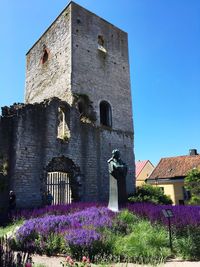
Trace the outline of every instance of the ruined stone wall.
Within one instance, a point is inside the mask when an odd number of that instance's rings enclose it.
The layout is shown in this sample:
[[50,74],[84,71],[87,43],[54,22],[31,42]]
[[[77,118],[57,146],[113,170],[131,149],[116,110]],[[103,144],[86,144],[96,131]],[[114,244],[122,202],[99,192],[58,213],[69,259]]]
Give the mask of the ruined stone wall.
[[[112,110],[113,125],[112,126],[113,129],[119,129],[125,131],[133,132],[132,112],[131,101],[130,79],[128,53],[128,46],[127,33],[126,33],[92,13],[75,4],[72,4],[72,91],[76,93],[85,94],[93,101],[93,106],[97,113],[98,122],[99,124],[99,107],[100,101],[105,100],[110,103]],[[100,36],[103,40],[99,41]],[[104,45],[100,45],[101,41]]]
[[[96,126],[94,124],[81,122],[78,110],[74,107],[70,107],[67,103],[55,98],[37,104],[30,104],[22,106],[17,112],[13,112],[12,116],[4,116],[4,120],[8,120],[5,126],[12,122],[12,133],[13,135],[11,144],[12,148],[12,157],[9,158],[11,185],[12,189],[16,192],[17,200],[17,207],[23,207],[38,206],[42,204],[42,195],[47,173],[46,168],[53,158],[65,156],[71,160],[80,170],[82,181],[83,201],[108,201],[109,183],[109,178],[107,160],[111,157],[111,153],[114,148],[119,148],[122,154],[122,158],[129,166],[129,173],[127,177],[127,189],[133,189],[133,165],[130,163],[133,161],[131,148],[132,140],[131,136],[125,138],[124,133],[106,130]],[[60,106],[65,112],[69,126],[69,130],[72,134],[68,140],[63,140],[57,137],[59,123],[58,116]],[[0,127],[0,136],[6,128]],[[0,143],[2,148],[2,141]]]
[[[72,99],[70,91],[71,85],[71,20],[70,5],[56,20],[41,37],[28,52],[26,58],[26,86],[25,99],[26,103],[40,102],[51,97],[58,97],[72,103]],[[45,58],[43,58],[45,50],[47,54]]]
[[23,107],[15,118],[14,117],[15,122],[13,131],[14,137],[14,141],[13,145],[14,151],[13,158],[15,159],[11,174],[12,186],[16,194],[17,198],[17,207],[35,206],[39,205],[41,201],[41,196],[40,192],[41,186],[41,178],[43,170],[43,164],[44,156],[43,151],[47,141],[46,136],[48,135],[47,120],[46,111],[47,113],[48,109],[45,110],[45,104],[43,105],[38,104],[32,105],[30,104]]
[[[6,118],[5,116],[0,116],[0,212],[6,211],[8,203],[8,191],[12,189],[12,185],[10,177],[12,171],[13,161],[13,146],[12,148],[14,134],[13,136],[13,126],[14,122],[13,117],[11,114],[7,114]],[[2,113],[3,115],[6,111],[7,107],[3,108],[2,109]]]

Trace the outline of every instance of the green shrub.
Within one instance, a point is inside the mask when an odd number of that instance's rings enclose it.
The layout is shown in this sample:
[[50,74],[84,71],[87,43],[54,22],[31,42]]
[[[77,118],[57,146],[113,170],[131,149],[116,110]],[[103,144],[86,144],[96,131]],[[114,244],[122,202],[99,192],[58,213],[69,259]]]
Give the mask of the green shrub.
[[155,187],[151,185],[145,184],[140,187],[138,187],[134,196],[130,197],[129,196],[129,201],[132,202],[136,203],[139,202],[147,202],[157,204],[172,204],[172,201],[169,196],[165,195],[161,189],[160,187]]
[[58,234],[50,234],[47,239],[46,242],[45,251],[46,255],[51,255],[59,253],[68,253],[69,251],[69,249],[63,236],[62,236]]
[[195,227],[187,227],[184,232],[184,230],[178,233],[176,233],[175,246],[175,248],[179,256],[180,256],[184,259],[191,260],[199,260],[200,258],[200,229],[197,225],[197,227],[193,226]]
[[134,223],[138,222],[138,217],[134,214],[128,210],[126,209],[124,210],[123,210],[118,214],[117,219],[124,222],[125,223],[129,224],[130,225],[134,224]]
[[189,199],[188,203],[192,205],[199,205],[200,203],[200,170],[198,169],[192,169],[191,172],[190,170],[184,180],[184,184],[185,188],[189,191],[191,195],[191,199]]
[[70,252],[69,254],[73,257],[78,260],[80,260],[84,255],[90,258],[93,262],[97,259],[99,259],[105,255],[107,256],[110,255],[110,249],[109,244],[108,242],[104,240],[104,242],[102,241],[97,241],[93,242],[93,245],[89,247],[86,246],[70,245]]
[[13,223],[8,225],[5,227],[0,227],[0,237],[2,237],[6,235],[10,236],[9,237],[14,234],[15,231],[18,227],[22,225],[24,221],[23,220],[19,220],[14,222]]
[[115,254],[120,256],[121,259],[124,260],[142,264],[146,264],[149,263],[154,265],[165,261],[168,256],[170,256],[170,251],[168,247],[168,235],[166,230],[160,226],[155,226],[157,225],[152,226],[149,221],[141,221],[133,225],[133,232],[128,235],[123,237],[119,237],[115,244],[114,251]]
[[55,234],[51,233],[47,238],[46,240],[43,240],[39,235],[37,239],[35,239],[35,244],[37,253],[41,254],[45,254],[49,256],[52,255],[54,255],[60,253],[69,253],[70,250],[66,243],[66,242],[63,236],[59,234]]
[[129,234],[131,232],[133,224],[137,222],[139,220],[138,217],[131,212],[127,210],[122,210],[116,217],[113,222],[112,228],[112,232],[116,235],[121,235],[123,236]]

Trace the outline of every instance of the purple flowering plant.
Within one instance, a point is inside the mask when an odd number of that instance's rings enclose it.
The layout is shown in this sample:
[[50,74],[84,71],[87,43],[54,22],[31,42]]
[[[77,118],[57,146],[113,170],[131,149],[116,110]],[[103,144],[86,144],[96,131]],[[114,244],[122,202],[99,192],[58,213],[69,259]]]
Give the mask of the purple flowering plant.
[[179,229],[192,226],[193,227],[199,227],[200,225],[200,206],[187,206],[179,205],[175,206],[169,205],[158,205],[147,203],[136,203],[134,204],[127,204],[127,206],[128,210],[143,218],[147,218],[149,220],[153,223],[157,223],[156,222],[160,223],[164,225],[168,225],[168,221],[163,215],[162,210],[165,209],[171,209],[174,215],[171,219],[171,224],[172,224],[174,228]]
[[12,213],[12,218],[15,222],[15,220],[24,219],[28,219],[42,217],[48,215],[57,215],[55,216],[61,215],[65,215],[73,213],[77,211],[79,211],[92,207],[100,207],[104,206],[104,205],[100,203],[96,203],[88,202],[90,203],[84,202],[85,203],[78,202],[74,202],[76,203],[66,204],[61,204],[57,205],[45,206],[40,208],[26,209],[21,209],[17,210]]
[[78,228],[76,229],[70,229],[66,234],[66,239],[69,244],[69,245],[76,246],[84,247],[88,247],[92,246],[95,241],[99,241],[101,237],[99,233],[95,230],[91,229]]
[[[120,218],[119,214],[114,213],[101,204],[85,203],[75,203],[70,205],[62,205],[52,206],[30,211],[22,211],[18,217],[19,218],[27,218],[23,225],[17,230],[16,235],[17,242],[21,248],[32,252],[47,253],[63,252],[60,248],[66,247],[66,252],[70,251],[71,254],[80,260],[83,255],[88,255],[92,260],[95,255],[106,252],[112,247],[108,248],[109,240],[109,234],[120,235],[124,236],[131,233],[135,218],[130,216],[130,214],[126,214],[126,220]],[[152,224],[157,223],[168,226],[168,220],[163,216],[162,209],[169,208],[173,211],[174,215],[171,219],[171,223],[176,233],[180,232],[190,227],[193,229],[199,229],[200,225],[200,206],[184,206],[158,205],[147,203],[130,203],[122,207],[130,211],[132,215],[135,214],[137,218],[141,218],[148,219]],[[130,219],[133,221],[130,223]]]
[[16,239],[19,244],[23,244],[23,248],[24,247],[30,248],[30,244],[33,251],[34,251],[34,243],[35,245],[35,251],[41,251],[41,247],[45,248],[46,247],[44,243],[48,241],[48,236],[53,235],[60,235],[64,236],[66,241],[66,245],[77,247],[90,248],[99,241],[101,240],[101,235],[98,230],[104,227],[112,227],[112,220],[114,213],[104,207],[91,207],[80,211],[76,211],[72,213],[65,215],[47,215],[42,217],[30,219],[26,221],[18,230],[16,234]]

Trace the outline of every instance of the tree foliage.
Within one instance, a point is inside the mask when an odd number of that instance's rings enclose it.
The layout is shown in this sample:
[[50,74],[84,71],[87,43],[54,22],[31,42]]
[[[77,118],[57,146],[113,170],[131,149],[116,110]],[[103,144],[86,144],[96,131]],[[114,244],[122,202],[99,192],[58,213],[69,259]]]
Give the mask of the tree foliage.
[[194,205],[199,205],[200,203],[200,170],[198,169],[194,169],[190,171],[189,171],[184,181],[184,185],[186,189],[190,191],[191,197],[188,203]]
[[170,197],[164,194],[164,193],[160,187],[155,187],[151,185],[150,185],[145,184],[140,187],[137,188],[136,192],[133,196],[129,198],[129,201],[134,202],[147,202],[157,204],[172,204],[172,201]]

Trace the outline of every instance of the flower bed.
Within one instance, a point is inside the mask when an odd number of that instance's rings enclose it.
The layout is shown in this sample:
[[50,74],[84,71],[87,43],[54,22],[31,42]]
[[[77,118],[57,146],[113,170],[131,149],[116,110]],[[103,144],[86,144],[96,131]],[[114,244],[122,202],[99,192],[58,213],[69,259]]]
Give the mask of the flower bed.
[[118,257],[122,262],[127,260],[144,264],[149,263],[155,264],[166,260],[171,254],[169,247],[167,221],[162,213],[162,209],[168,208],[172,209],[174,216],[172,219],[174,254],[180,255],[184,258],[196,260],[199,259],[200,242],[200,207],[155,205],[145,203],[127,204],[122,211],[118,213],[114,213],[101,205],[94,205],[91,203],[78,203],[70,205],[53,206],[31,211],[22,211],[16,216],[29,218],[18,230],[16,234],[16,248],[21,250],[30,252],[50,255],[58,253],[67,254],[73,256],[76,260],[80,260],[83,255],[89,256],[94,262],[102,258],[111,259]]
[[72,213],[76,211],[80,211],[90,207],[101,207],[104,205],[100,203],[88,203],[74,202],[76,203],[61,205],[55,205],[47,206],[39,208],[29,209],[23,209],[13,212],[12,217],[13,220],[26,219],[42,217],[46,215],[66,215],[70,213]]
[[126,207],[132,212],[140,216],[141,217],[146,218],[152,222],[154,223],[157,222],[166,225],[168,224],[168,220],[164,217],[162,213],[162,209],[171,209],[174,215],[175,216],[171,218],[171,223],[175,228],[180,229],[189,226],[196,227],[200,226],[200,206],[183,206],[161,205],[157,205],[146,203],[138,203],[134,204],[128,204]]

